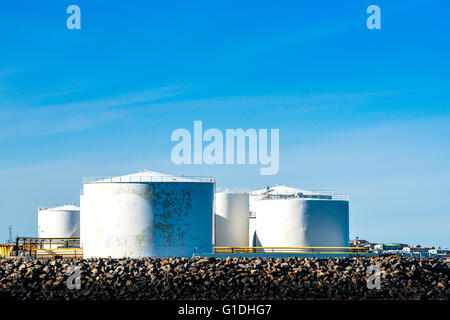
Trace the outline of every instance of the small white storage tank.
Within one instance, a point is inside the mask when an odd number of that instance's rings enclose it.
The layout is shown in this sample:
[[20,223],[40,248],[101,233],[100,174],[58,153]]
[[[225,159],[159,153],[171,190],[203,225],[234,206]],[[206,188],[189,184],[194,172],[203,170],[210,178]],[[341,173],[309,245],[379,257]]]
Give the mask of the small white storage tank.
[[80,208],[75,205],[65,205],[60,207],[50,208],[38,208],[38,238],[80,238]]
[[112,178],[91,178],[85,179],[81,200],[81,213],[82,235],[81,240],[84,258],[95,257],[129,258],[183,256],[191,256],[195,253],[212,253],[212,240],[213,202],[215,183],[214,178],[198,178],[178,177],[149,171],[145,171],[134,174]]
[[215,193],[215,213],[214,217],[215,233],[215,247],[229,247],[233,246],[244,247],[248,247],[249,227],[249,193],[245,191],[231,191],[228,190]]
[[349,247],[349,206],[348,197],[343,195],[335,195],[329,192],[314,192],[281,186],[252,192],[250,199],[250,210],[255,216],[253,232],[250,236],[251,245],[266,247]]

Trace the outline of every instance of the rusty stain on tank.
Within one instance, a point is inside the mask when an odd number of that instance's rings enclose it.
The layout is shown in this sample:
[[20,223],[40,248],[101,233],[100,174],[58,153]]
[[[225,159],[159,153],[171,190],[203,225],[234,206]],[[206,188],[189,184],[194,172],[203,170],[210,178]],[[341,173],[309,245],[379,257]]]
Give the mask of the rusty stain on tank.
[[125,184],[121,183],[113,183],[111,184],[116,184],[120,186],[120,188],[116,188],[110,191],[110,194],[114,195],[117,194],[127,193],[135,195],[151,201],[151,198],[153,191],[150,184],[144,184],[145,189],[142,191],[136,191],[134,187],[129,183]]
[[152,186],[152,190],[151,203],[154,216],[153,217],[152,227],[153,235],[160,239],[164,239],[164,246],[184,245],[184,238],[191,225],[188,223],[183,223],[185,217],[187,217],[191,208],[191,196],[192,190],[190,187],[186,187],[179,183],[174,183],[171,185],[164,183],[154,183]]

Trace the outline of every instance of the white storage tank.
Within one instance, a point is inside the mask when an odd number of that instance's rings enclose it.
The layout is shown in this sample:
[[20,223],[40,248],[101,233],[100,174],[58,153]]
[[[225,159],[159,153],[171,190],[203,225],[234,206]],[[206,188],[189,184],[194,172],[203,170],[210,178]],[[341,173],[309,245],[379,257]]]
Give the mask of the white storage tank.
[[249,227],[249,192],[235,190],[233,191],[227,190],[225,191],[215,193],[215,213],[214,217],[215,233],[215,247],[230,247],[232,246],[243,247],[248,247]]
[[196,253],[212,253],[212,239],[213,203],[215,184],[214,178],[198,178],[178,177],[149,171],[145,171],[134,174],[112,178],[93,178],[85,179],[81,200],[81,213],[82,235],[81,240],[84,258],[95,257],[129,258],[183,256],[191,256]]
[[315,192],[291,188],[283,186],[279,186],[252,192],[250,199],[250,210],[255,216],[253,224],[254,231],[250,236],[251,245],[266,247],[349,247],[349,206],[348,197],[344,195],[335,195],[329,192]]
[[66,205],[53,208],[38,208],[38,238],[80,238],[80,208],[75,205]]

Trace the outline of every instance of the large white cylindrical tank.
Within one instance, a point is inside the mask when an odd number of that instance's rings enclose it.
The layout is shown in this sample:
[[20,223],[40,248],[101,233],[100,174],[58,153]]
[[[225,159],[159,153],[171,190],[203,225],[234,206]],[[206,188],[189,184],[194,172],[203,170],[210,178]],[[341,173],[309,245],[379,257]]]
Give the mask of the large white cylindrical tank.
[[212,253],[212,226],[213,202],[215,183],[213,178],[198,178],[176,177],[148,171],[144,171],[136,174],[113,178],[85,181],[84,186],[81,205],[82,236],[83,254],[84,258],[95,257],[131,258],[150,257],[191,256],[195,253]]
[[65,205],[60,207],[50,208],[38,208],[38,238],[80,238],[80,208],[75,205]]
[[256,231],[253,237],[262,247],[349,247],[349,205],[347,200],[341,196],[338,197],[330,194],[317,193],[284,187],[276,187],[264,192],[260,192],[253,196],[250,202],[250,209],[255,215],[255,227]]
[[215,247],[229,247],[233,246],[244,247],[248,247],[249,231],[249,196],[248,192],[240,191],[224,191],[215,193],[215,213],[214,217],[215,233]]

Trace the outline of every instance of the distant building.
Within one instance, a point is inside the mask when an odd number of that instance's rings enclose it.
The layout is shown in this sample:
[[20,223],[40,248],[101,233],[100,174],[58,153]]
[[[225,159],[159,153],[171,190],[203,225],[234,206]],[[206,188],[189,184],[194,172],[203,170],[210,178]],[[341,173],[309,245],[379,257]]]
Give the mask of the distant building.
[[350,241],[350,246],[353,247],[369,247],[370,245],[369,241],[361,239],[355,239]]
[[391,251],[394,250],[402,250],[403,247],[402,244],[394,243],[390,243],[392,244],[378,244],[374,245],[374,249],[377,250]]
[[374,244],[373,249],[376,250],[383,250],[383,244]]
[[430,252],[428,251],[432,249],[428,247],[406,247],[402,250],[412,254],[426,254]]
[[399,243],[392,243],[388,244],[376,243],[370,243],[370,248],[376,253],[386,255],[392,254],[409,257],[432,257],[440,259],[450,259],[450,249],[433,249],[435,248],[417,246],[417,247],[407,245],[409,244]]
[[390,244],[384,244],[383,246],[383,250],[402,250],[403,246],[402,248],[401,244],[396,243],[392,243]]
[[443,254],[444,255],[450,254],[450,249],[430,249],[429,252],[430,254],[437,255]]
[[409,252],[407,253],[420,252],[420,249],[422,248],[418,247],[405,247],[404,246],[403,251]]
[[409,256],[418,257],[433,257],[437,258],[442,259],[450,258],[450,249],[437,249],[429,247],[414,246],[410,246],[405,243],[371,243],[366,240],[356,238],[356,239],[350,241],[350,247],[364,247],[372,249],[370,252],[381,254],[394,254],[409,257]]

